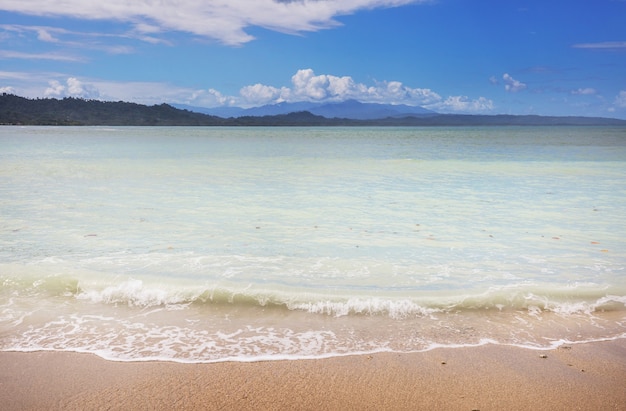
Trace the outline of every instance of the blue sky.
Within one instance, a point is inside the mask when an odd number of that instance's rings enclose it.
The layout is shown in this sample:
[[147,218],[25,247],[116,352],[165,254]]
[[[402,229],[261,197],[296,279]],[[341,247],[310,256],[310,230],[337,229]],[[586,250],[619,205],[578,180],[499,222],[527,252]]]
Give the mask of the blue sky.
[[444,113],[578,115],[626,118],[626,0],[427,0],[105,0],[0,0],[0,91],[31,97],[77,97],[148,104],[173,103],[205,107],[228,105],[248,107],[287,101],[340,101],[352,98],[366,102],[416,105]]

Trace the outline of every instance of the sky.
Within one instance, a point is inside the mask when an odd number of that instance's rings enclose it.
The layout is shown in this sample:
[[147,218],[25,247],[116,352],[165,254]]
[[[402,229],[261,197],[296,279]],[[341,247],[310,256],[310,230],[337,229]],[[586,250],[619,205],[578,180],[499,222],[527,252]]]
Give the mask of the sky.
[[74,97],[112,101],[130,101],[148,105],[165,103],[207,107],[229,106],[250,107],[283,102],[336,102],[353,99],[363,102],[421,106],[441,113],[575,115],[626,118],[626,0],[132,0],[0,0],[0,91],[36,99]]

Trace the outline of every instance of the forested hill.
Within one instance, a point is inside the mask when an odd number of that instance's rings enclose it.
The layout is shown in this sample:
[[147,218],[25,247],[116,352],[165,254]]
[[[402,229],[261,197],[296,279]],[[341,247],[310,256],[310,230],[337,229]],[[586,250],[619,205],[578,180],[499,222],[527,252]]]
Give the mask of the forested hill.
[[4,94],[0,97],[0,124],[41,125],[124,125],[135,126],[214,125],[219,125],[222,119],[208,115],[176,109],[166,104],[148,106],[125,102],[106,102],[95,100],[86,100],[74,98],[54,99],[28,99],[14,95]]
[[547,125],[613,125],[626,126],[626,120],[592,117],[555,117],[526,115],[522,116],[510,115],[466,115],[434,114],[426,116],[361,120],[330,118],[315,115],[305,111],[279,115],[255,117],[224,118],[178,109],[166,104],[148,106],[125,102],[107,102],[74,98],[54,99],[29,99],[5,93],[0,96],[0,125],[76,125],[93,126],[97,125],[118,126],[430,126]]

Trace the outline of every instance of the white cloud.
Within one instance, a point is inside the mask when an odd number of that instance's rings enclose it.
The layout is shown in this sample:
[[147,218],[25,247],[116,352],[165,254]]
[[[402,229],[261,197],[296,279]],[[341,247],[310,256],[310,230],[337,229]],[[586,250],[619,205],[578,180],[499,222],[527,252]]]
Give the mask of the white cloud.
[[335,17],[354,13],[358,10],[400,6],[415,3],[420,3],[428,0],[378,0],[302,1],[252,0],[187,0],[183,2],[176,0],[147,0],[137,1],[119,0],[95,1],[75,0],[5,0],[0,3],[0,10],[10,11],[25,14],[63,16],[91,20],[117,20],[135,25],[135,30],[148,34],[161,30],[170,31],[181,31],[217,40],[225,44],[239,45],[252,40],[252,36],[244,31],[247,27],[256,26],[281,32],[294,33],[319,30],[339,25]]
[[90,84],[86,84],[75,78],[72,77],[67,79],[67,93],[71,96],[85,98],[99,98],[99,93],[98,89],[94,86]]
[[406,86],[402,83],[397,81],[381,82],[374,87],[367,87],[367,94],[372,98],[365,101],[373,102],[399,104],[420,105],[427,105],[439,102],[442,98],[440,95],[429,89],[421,88],[413,88]]
[[299,70],[293,77],[292,75],[293,93],[295,98],[305,100],[325,100],[329,95],[329,90],[328,90],[330,82],[329,77],[333,77],[335,76],[315,75],[312,69],[305,69],[303,70]]
[[351,76],[337,76],[326,74],[316,75],[312,69],[300,69],[291,78],[292,88],[276,87],[259,84],[243,87],[240,92],[242,100],[238,103],[245,106],[273,104],[285,101],[290,102],[310,101],[325,102],[336,102],[351,99],[369,103],[404,104],[423,107],[444,112],[487,112],[494,109],[492,101],[482,97],[472,100],[464,96],[451,96],[445,99],[430,89],[409,87],[398,81],[384,81],[371,85],[355,82]]
[[64,94],[65,90],[65,86],[62,85],[59,81],[55,80],[51,80],[49,83],[49,87],[45,90],[44,95],[46,97],[55,97],[53,98],[62,97]]
[[580,89],[573,90],[572,89],[571,94],[576,95],[593,95],[597,94],[597,90],[596,90],[593,88],[578,88]]
[[240,94],[247,103],[255,105],[256,104],[264,104],[268,102],[279,102],[283,101],[283,93],[288,94],[288,90],[284,88],[280,89],[272,86],[263,85],[256,83],[258,84],[243,87],[240,91]]
[[419,88],[415,88],[403,87],[404,91],[405,91],[408,98],[418,104],[422,105],[426,105],[433,104],[441,99],[440,95],[429,89]]
[[38,72],[24,72],[0,71],[0,83],[4,88],[8,87],[12,89],[12,94],[30,98],[38,98],[45,97],[46,90],[55,88],[50,83],[55,81],[64,87],[66,86],[66,81],[69,76],[61,73],[40,71]]
[[[168,43],[162,40],[156,39],[149,36],[132,32],[124,34],[107,34],[88,32],[82,32],[72,31],[56,27],[42,26],[12,25],[0,24],[0,30],[4,30],[5,36],[9,37],[9,33],[15,33],[20,37],[25,37],[33,33],[36,35],[37,40],[48,43],[52,43],[66,45],[75,48],[82,48],[92,50],[101,50],[111,54],[128,54],[134,51],[132,47],[122,45],[108,44],[104,44],[99,40],[104,37],[109,38],[115,38],[119,40],[126,40],[130,38],[136,38],[142,41],[153,43]],[[58,60],[69,61],[83,61],[83,59],[67,55],[51,53],[33,53],[13,52],[3,51],[5,58],[40,59]]]
[[74,77],[70,77],[66,81],[65,85],[56,80],[49,81],[49,87],[44,92],[44,96],[57,98],[66,97],[73,97],[91,99],[99,98],[100,94],[97,88],[91,84],[86,84]]
[[14,88],[9,86],[5,87],[0,87],[0,93],[14,94],[16,93]]
[[614,105],[621,108],[626,108],[626,90],[623,90],[619,92],[614,101]]
[[82,58],[74,56],[63,54],[51,52],[47,53],[31,53],[14,51],[6,50],[0,50],[0,59],[16,59],[39,60],[68,61],[69,62],[80,62],[84,61]]
[[493,101],[483,97],[473,100],[470,99],[466,96],[451,96],[444,100],[435,104],[424,106],[427,108],[437,111],[447,113],[483,113],[492,111],[494,107]]
[[516,80],[507,73],[503,74],[503,79],[505,83],[505,90],[508,92],[517,92],[523,90],[527,88],[526,84]]
[[178,101],[172,100],[172,102],[182,102],[186,104],[203,107],[230,106],[234,105],[236,101],[234,97],[224,95],[220,92],[212,88],[207,90],[194,90],[188,98],[186,97],[189,91],[180,90],[181,95]]
[[[6,79],[14,81],[31,81],[36,77],[32,74],[21,72],[0,71],[0,79]],[[36,76],[38,77],[39,75]]]
[[441,96],[429,89],[407,87],[399,81],[379,82],[371,86],[355,82],[351,76],[337,76],[326,74],[316,75],[312,69],[300,69],[291,78],[292,88],[283,87],[279,88],[271,86],[259,84],[243,87],[240,92],[245,104],[249,105],[268,104],[286,101],[290,102],[309,101],[344,101],[350,99],[354,99],[365,102],[418,105],[432,104],[442,100]]
[[38,39],[45,42],[56,42],[59,40],[57,39],[51,35],[49,31],[42,28],[37,31],[38,33]]
[[575,44],[571,47],[575,48],[588,49],[603,49],[607,50],[614,49],[622,49],[626,48],[626,41],[611,41],[613,42],[608,42],[586,43]]

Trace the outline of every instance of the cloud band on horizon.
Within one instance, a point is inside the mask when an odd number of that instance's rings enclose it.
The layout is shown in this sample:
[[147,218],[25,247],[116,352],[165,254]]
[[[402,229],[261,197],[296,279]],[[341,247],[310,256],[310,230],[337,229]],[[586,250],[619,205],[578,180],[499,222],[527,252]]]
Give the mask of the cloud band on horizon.
[[[422,107],[444,113],[489,113],[495,108],[493,101],[484,97],[473,99],[466,96],[449,96],[445,98],[431,89],[410,87],[398,81],[379,81],[371,85],[355,82],[351,76],[338,76],[327,74],[316,74],[311,68],[298,70],[291,78],[291,86],[276,87],[259,83],[242,87],[237,96],[226,95],[213,88],[203,89],[193,89],[162,83],[138,82],[117,82],[95,79],[83,80],[73,76],[52,75],[40,82],[41,90],[21,90],[13,85],[8,91],[30,97],[48,97],[57,98],[72,97],[113,101],[127,101],[149,104],[173,103],[207,108],[224,107],[241,107],[245,108],[282,103],[313,102],[329,103],[356,100],[366,103],[399,104]],[[25,83],[32,84],[34,76],[26,76]],[[0,73],[0,80],[4,77],[11,78],[11,73]]]

